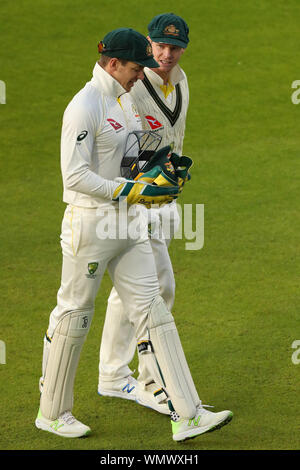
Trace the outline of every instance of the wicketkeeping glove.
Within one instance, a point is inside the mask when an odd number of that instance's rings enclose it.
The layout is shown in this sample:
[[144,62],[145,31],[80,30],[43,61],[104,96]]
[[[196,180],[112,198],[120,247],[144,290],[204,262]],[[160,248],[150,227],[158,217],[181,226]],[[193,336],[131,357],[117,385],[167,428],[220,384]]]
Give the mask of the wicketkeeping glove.
[[[164,186],[172,185],[177,184],[177,178],[175,173],[175,169],[168,156],[171,155],[171,146],[166,146],[154,153],[154,154],[151,158],[145,165],[143,168],[144,173],[138,177],[138,181],[143,180],[149,182],[149,183],[155,181],[155,183]],[[155,180],[159,177],[158,181]]]
[[[163,186],[168,185],[177,184],[179,187],[181,192],[186,181],[190,180],[191,178],[189,170],[193,163],[193,161],[190,157],[184,156],[180,156],[175,153],[171,153],[171,146],[166,146],[155,153],[144,167],[143,169],[146,173],[138,178],[139,181],[143,180],[149,183],[155,183]],[[156,172],[159,178],[157,179]]]
[[[151,184],[147,183],[147,175],[144,175],[146,180],[144,181],[136,181],[126,180],[121,182],[119,186],[115,190],[112,199],[114,201],[118,201],[126,198],[128,204],[142,204],[150,209],[152,205],[158,205],[160,206],[171,202],[179,196],[179,186],[175,184],[168,186],[160,186],[155,183]],[[159,176],[158,171],[155,179],[158,180]]]
[[193,165],[193,161],[190,157],[184,156],[180,156],[174,153],[172,153],[170,159],[170,160],[173,165],[175,169],[175,174],[177,178],[177,184],[179,185],[180,191],[181,192],[185,183],[191,179],[191,176],[189,171],[192,165]]

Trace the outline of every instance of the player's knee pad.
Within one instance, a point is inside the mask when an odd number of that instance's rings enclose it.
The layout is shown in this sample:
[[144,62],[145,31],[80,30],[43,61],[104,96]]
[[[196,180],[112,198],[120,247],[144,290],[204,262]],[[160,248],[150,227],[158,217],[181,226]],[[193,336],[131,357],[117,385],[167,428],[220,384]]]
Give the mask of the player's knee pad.
[[[155,361],[161,377],[160,384],[165,387],[175,410],[180,416],[190,419],[194,417],[196,413],[196,407],[201,403],[191,375],[172,314],[168,310],[165,303],[159,295],[154,300],[151,305],[149,313],[148,322],[150,341],[150,346],[155,356]],[[143,347],[145,351],[149,350],[149,346],[145,340]],[[156,377],[153,378],[157,381]]]
[[73,389],[76,371],[82,347],[88,332],[92,318],[93,312],[81,311],[73,311],[66,315],[61,319],[56,327],[53,335],[51,341],[45,373],[40,405],[42,415],[49,419],[55,419],[63,412],[72,409],[73,403]]

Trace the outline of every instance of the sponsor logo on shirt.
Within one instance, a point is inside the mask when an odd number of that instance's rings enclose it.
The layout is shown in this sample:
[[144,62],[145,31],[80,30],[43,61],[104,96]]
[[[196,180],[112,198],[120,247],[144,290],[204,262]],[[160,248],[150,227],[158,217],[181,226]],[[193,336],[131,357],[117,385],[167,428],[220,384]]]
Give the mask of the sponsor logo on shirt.
[[157,128],[162,128],[163,126],[157,119],[149,115],[145,116],[152,130],[159,129]]
[[113,119],[109,118],[107,120],[116,131],[117,132],[118,132],[124,129],[122,125]]
[[138,111],[135,105],[134,104],[133,102],[132,104],[132,111],[137,121],[137,122],[141,122],[141,119]]
[[88,134],[88,131],[85,130],[81,132],[77,137],[77,143],[81,144],[79,143],[84,139],[85,139]]

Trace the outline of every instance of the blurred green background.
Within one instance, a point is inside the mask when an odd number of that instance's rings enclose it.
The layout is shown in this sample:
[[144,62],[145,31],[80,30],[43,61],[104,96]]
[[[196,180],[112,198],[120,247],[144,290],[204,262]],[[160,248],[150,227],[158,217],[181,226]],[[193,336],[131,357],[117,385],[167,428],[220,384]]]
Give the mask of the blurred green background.
[[[299,125],[300,107],[291,102],[292,82],[300,78],[299,18],[300,4],[298,0],[209,0],[177,0],[176,5],[166,0],[101,2],[97,0],[0,0],[0,78],[7,86],[6,105],[0,105],[1,277],[0,339],[7,344],[6,364],[0,364],[0,449],[197,449],[204,450],[299,449],[299,366],[291,361],[293,340],[300,340],[299,315],[300,194],[299,183]],[[93,324],[82,354],[76,379],[74,415],[92,428],[93,434],[87,439],[65,439],[37,430],[34,425],[39,403],[38,382],[41,370],[42,340],[60,283],[61,255],[59,242],[60,226],[64,209],[59,156],[61,121],[65,107],[76,92],[90,79],[97,56],[97,43],[108,31],[121,26],[133,27],[146,35],[148,22],[157,14],[171,11],[184,17],[190,28],[190,43],[181,63],[189,78],[190,98],[184,152],[195,160],[191,181],[185,188],[179,203],[205,204],[205,244],[200,251],[185,251],[186,240],[175,240],[170,248],[177,284],[174,314],[189,364],[202,401],[215,406],[215,410],[232,409],[234,420],[221,431],[207,434],[179,445],[172,441],[170,418],[125,400],[99,397],[97,393],[99,347],[107,300],[112,283],[106,274],[98,297]]]

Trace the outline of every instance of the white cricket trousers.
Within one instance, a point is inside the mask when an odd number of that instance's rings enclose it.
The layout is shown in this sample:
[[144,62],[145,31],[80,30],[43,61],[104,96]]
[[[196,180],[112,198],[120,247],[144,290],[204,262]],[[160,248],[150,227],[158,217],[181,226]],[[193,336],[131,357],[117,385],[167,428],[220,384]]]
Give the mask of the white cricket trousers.
[[[104,273],[107,269],[114,285],[126,309],[129,321],[133,325],[136,341],[147,339],[147,319],[149,307],[154,298],[159,294],[159,287],[152,250],[147,236],[141,236],[137,239],[137,234],[142,232],[141,227],[145,225],[147,234],[147,219],[142,212],[128,217],[124,228],[124,218],[120,222],[118,210],[113,209],[105,210],[82,208],[69,205],[66,209],[62,223],[61,242],[63,258],[61,280],[61,285],[57,295],[57,304],[50,316],[48,334],[51,338],[59,321],[67,314],[76,311],[83,311],[89,316],[90,324],[93,316],[95,300]],[[132,226],[140,228],[132,231]],[[104,227],[107,229],[105,234]]]
[[[101,341],[99,367],[99,385],[102,383],[112,383],[132,374],[132,370],[128,367],[134,356],[137,346],[133,327],[129,319],[127,312],[115,286],[114,286],[111,291],[108,301]],[[154,257],[159,286],[159,294],[164,299],[169,310],[171,311],[173,306],[175,295],[175,280],[172,265],[168,251],[168,247],[174,235],[177,231],[180,223],[180,219],[176,204],[169,204],[157,210],[148,211],[148,222],[153,221],[152,230],[152,235],[149,235],[150,243]],[[143,357],[139,356],[139,381],[145,383],[150,382],[152,378],[143,361]],[[164,237],[161,232],[164,225],[165,230]]]

